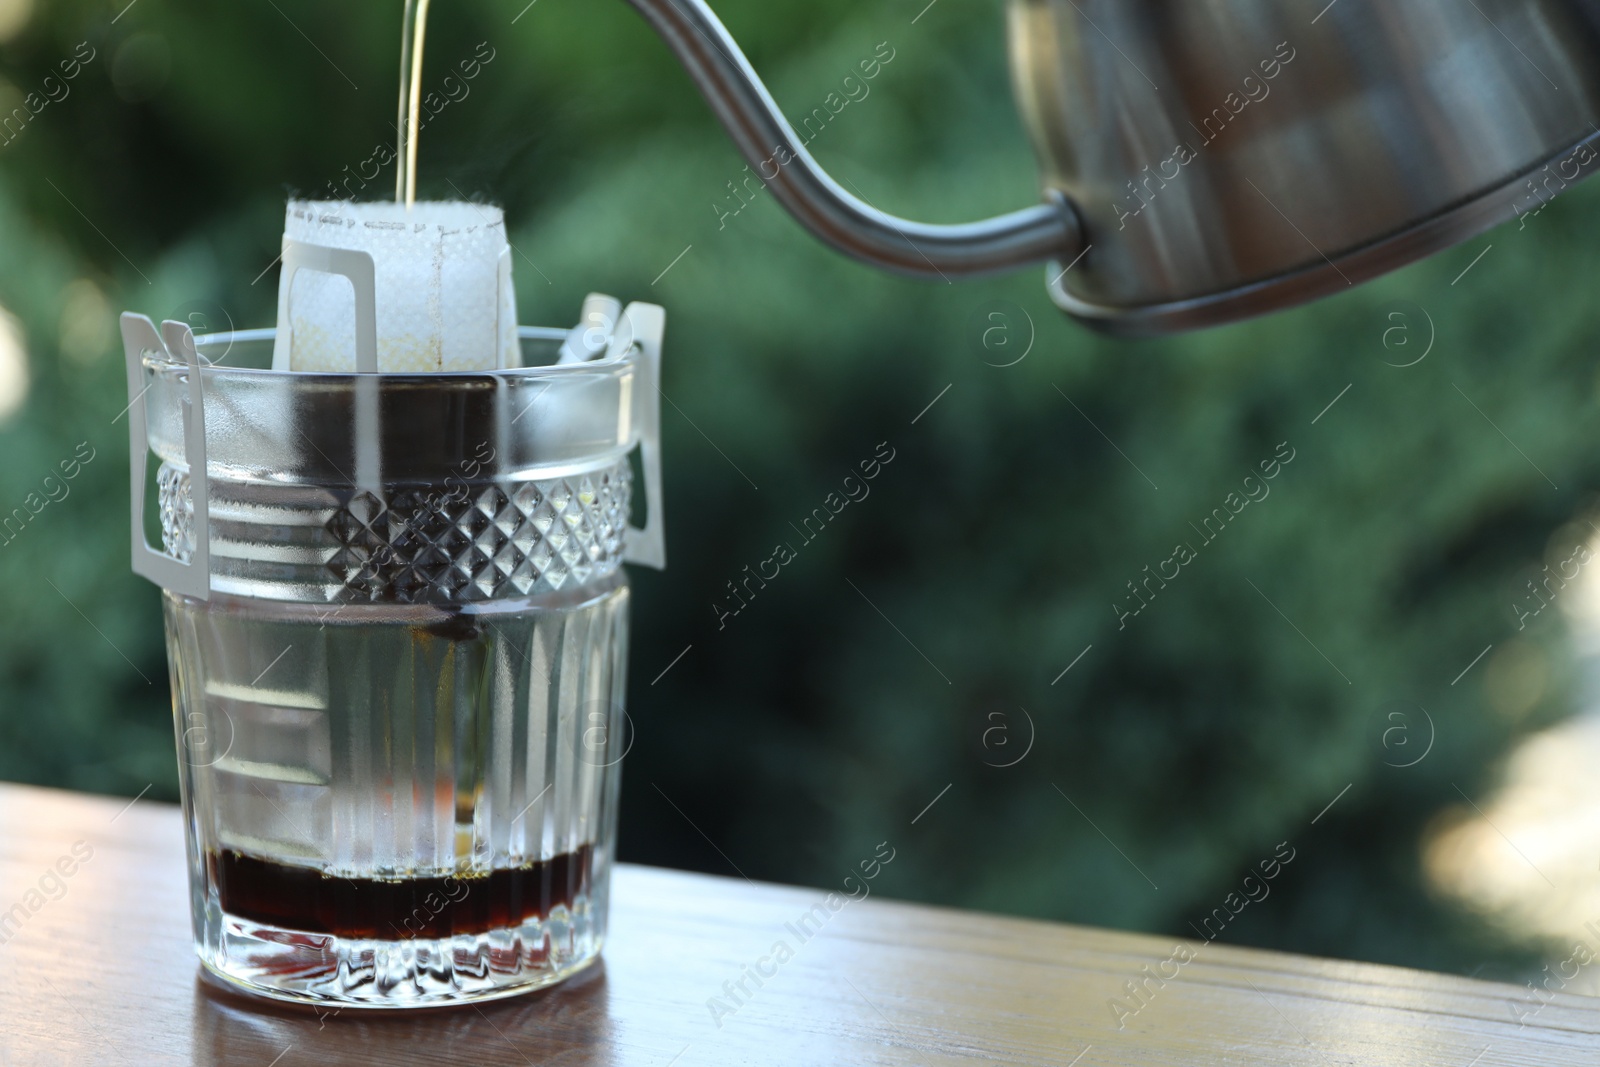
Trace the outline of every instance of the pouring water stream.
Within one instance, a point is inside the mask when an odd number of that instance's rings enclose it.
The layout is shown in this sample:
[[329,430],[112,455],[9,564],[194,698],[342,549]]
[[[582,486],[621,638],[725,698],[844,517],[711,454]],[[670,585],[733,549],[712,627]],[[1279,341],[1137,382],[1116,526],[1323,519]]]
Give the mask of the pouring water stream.
[[397,128],[399,138],[397,148],[396,202],[410,208],[415,204],[417,138],[420,117],[421,81],[425,40],[425,32],[430,0],[407,0],[403,24]]

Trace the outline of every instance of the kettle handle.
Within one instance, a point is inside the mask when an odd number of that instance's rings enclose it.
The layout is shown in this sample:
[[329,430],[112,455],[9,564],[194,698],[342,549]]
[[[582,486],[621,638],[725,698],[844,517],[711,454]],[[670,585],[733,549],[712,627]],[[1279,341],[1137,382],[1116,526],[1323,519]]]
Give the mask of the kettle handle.
[[1083,250],[1082,230],[1071,205],[1057,194],[1040,205],[983,221],[956,225],[930,225],[900,219],[883,212],[846,191],[818,166],[730,34],[704,0],[628,0],[645,18],[684,65],[741,152],[783,207],[815,236],[845,254],[878,267],[905,274],[945,278],[993,273],[1049,260],[1071,260]]

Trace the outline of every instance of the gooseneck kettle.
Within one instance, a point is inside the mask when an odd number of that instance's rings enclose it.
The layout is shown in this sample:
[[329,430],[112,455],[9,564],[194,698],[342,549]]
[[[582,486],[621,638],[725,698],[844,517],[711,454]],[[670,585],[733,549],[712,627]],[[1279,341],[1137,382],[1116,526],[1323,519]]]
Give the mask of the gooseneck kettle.
[[817,165],[721,22],[702,0],[631,0],[684,64],[744,155],[781,204],[818,238],[858,259],[892,271],[951,279],[1046,263],[1050,295],[1063,310],[1090,325],[1121,334],[1162,333],[1233,321],[1334,293],[1533,211],[1596,168],[1600,123],[1600,0],[1008,0],[1010,58],[1018,104],[1040,163],[1044,202],[1005,216],[963,225],[928,225],[892,217],[845,191]]

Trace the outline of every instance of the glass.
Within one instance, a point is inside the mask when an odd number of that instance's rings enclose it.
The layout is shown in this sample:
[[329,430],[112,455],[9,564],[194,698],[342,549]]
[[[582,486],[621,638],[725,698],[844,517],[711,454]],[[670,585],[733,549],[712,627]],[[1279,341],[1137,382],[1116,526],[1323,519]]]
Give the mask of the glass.
[[[158,351],[143,353],[148,445],[162,460],[157,488],[164,553],[179,564],[206,560],[210,597],[165,591],[164,609],[186,825],[194,938],[203,965],[225,981],[270,998],[397,1008],[477,1001],[551,985],[595,960],[604,941],[622,756],[629,591],[621,566],[633,485],[628,453],[637,441],[639,351],[589,364],[547,366],[564,331],[522,330],[526,369],[466,374],[365,376],[279,373],[248,367],[270,349],[271,331],[196,339],[207,452],[206,507],[198,521],[186,454],[190,366]],[[382,472],[378,482],[343,477],[363,466]]]
[[207,602],[168,593],[164,599],[188,828],[195,938],[204,964],[231,981],[273,993],[400,1004],[513,992],[555,982],[594,958],[604,937],[607,887],[615,837],[622,715],[628,591],[620,574],[593,588],[485,605],[466,614],[419,606],[326,609],[218,596]]

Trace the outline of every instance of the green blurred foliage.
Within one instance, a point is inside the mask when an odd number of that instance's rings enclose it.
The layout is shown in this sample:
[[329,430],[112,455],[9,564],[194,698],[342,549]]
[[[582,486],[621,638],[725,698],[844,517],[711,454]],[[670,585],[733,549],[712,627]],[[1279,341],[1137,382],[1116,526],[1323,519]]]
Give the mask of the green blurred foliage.
[[[1529,959],[1523,946],[1429,895],[1420,872],[1419,836],[1441,810],[1485,791],[1515,738],[1571,713],[1570,652],[1553,612],[1516,635],[1515,582],[1600,483],[1600,455],[1578,429],[1595,420],[1594,344],[1600,311],[1582,292],[1597,190],[1577,189],[1535,219],[1319,305],[1222,330],[1160,341],[1108,341],[1051,309],[1037,273],[957,286],[885,277],[810,242],[766,197],[724,219],[743,166],[662,44],[623,3],[443,1],[429,30],[429,86],[487,40],[495,57],[422,136],[424,194],[484,197],[507,205],[524,322],[565,324],[591,288],[666,304],[669,572],[637,574],[631,713],[639,734],[625,774],[624,858],[829,886],[886,838],[899,850],[878,889],[893,896],[1184,935],[1283,840],[1298,851],[1270,898],[1228,927],[1228,941],[1502,975]],[[0,48],[0,98],[29,93],[82,40],[97,51],[71,88],[0,153],[0,300],[25,330],[32,384],[25,408],[0,427],[0,512],[16,507],[82,441],[96,453],[70,490],[0,552],[0,777],[110,793],[176,796],[158,595],[127,568],[125,389],[113,313],[203,314],[212,328],[270,324],[284,195],[320,195],[391,137],[400,6],[170,1],[58,0]],[[1020,206],[1035,196],[1031,159],[1010,103],[998,6],[906,3],[724,1],[718,6],[785,107],[806,113],[885,41],[896,57],[811,146],[841,181],[881,208],[933,221],[958,221]],[[1283,442],[1296,454],[1255,503],[1122,630],[1112,606]],[[1537,704],[1510,718],[1489,707],[1482,666],[1450,683],[1481,648],[1529,642],[1549,676]],[[973,322],[997,298],[1025,308],[1037,335],[1028,359],[1003,369],[973,339]],[[799,547],[799,524],[885,441],[896,458],[814,542]],[[1426,706],[1438,731],[1427,760],[1400,770],[1379,741],[1387,709]],[[718,621],[727,586],[785,541],[800,555],[738,615]],[[1383,341],[1399,298],[1420,352],[1423,307],[1437,337],[1428,358],[1408,368]],[[378,199],[393,186],[386,171],[362,195]],[[1493,252],[1452,284],[1488,240]]]

